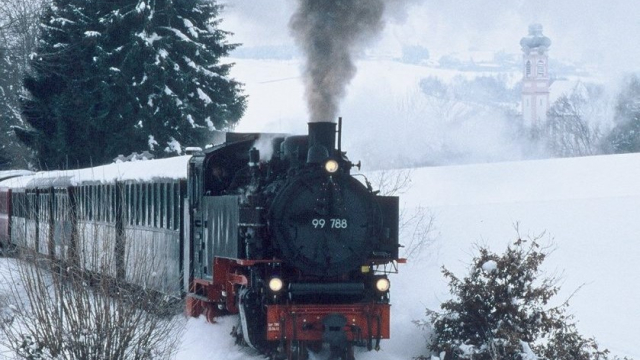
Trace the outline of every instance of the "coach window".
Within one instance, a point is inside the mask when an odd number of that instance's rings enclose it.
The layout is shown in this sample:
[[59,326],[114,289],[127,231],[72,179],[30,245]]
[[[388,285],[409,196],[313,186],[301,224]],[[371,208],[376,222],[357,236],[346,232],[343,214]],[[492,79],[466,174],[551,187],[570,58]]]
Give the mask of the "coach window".
[[124,223],[131,225],[131,209],[132,203],[131,192],[131,188],[130,184],[125,184],[124,187],[124,192],[125,192],[123,204],[124,210]]
[[166,218],[167,210],[167,205],[166,207],[167,201],[166,191],[167,189],[167,183],[163,183],[160,185],[161,205],[160,211],[161,213],[160,218],[160,222],[159,227],[161,228],[165,228],[167,224]]
[[146,220],[145,225],[148,226],[152,226],[153,224],[152,210],[153,204],[153,197],[152,184],[146,184],[146,193],[147,197],[146,208]]
[[140,203],[139,194],[139,186],[138,184],[132,184],[133,198],[134,203],[133,208],[133,225],[138,225],[139,221],[139,201]]
[[106,195],[108,187],[107,186],[97,185],[98,200],[96,206],[97,204],[98,210],[98,221],[105,221],[106,219],[106,212],[108,203],[107,203],[106,199]]
[[166,183],[160,183],[159,186],[159,220],[158,227],[163,229],[166,225]]
[[78,210],[77,211],[77,217],[80,221],[84,219],[84,202],[83,204],[84,199],[82,191],[83,191],[82,187],[78,187],[75,192],[74,192],[76,205]]
[[88,222],[89,216],[88,195],[88,186],[83,186],[82,188],[82,192],[83,212],[83,219]]
[[109,200],[108,219],[106,219],[110,222],[114,222],[115,218],[115,213],[114,215],[115,207],[115,194],[116,188],[115,190],[115,185],[109,185]]
[[131,184],[129,185],[130,191],[130,204],[131,208],[130,213],[130,222],[131,226],[136,225],[137,209],[137,199],[136,184]]
[[133,225],[134,223],[134,219],[133,219],[135,212],[135,199],[133,189],[133,185],[131,184],[127,184],[127,205],[129,208],[129,225]]
[[154,199],[153,184],[147,184],[147,194],[148,198],[147,203],[147,220],[146,225],[149,226],[153,226],[153,207]]
[[139,214],[139,220],[138,225],[142,226],[144,225],[145,217],[145,213],[146,209],[145,208],[146,196],[144,191],[145,189],[144,184],[140,184],[138,185],[139,197],[139,202],[138,206]]
[[105,187],[100,185],[96,185],[97,201],[96,199],[97,215],[97,221],[104,221],[104,218],[106,203],[104,200],[105,191]]
[[171,225],[170,230],[177,230],[179,225],[178,224],[180,217],[180,199],[178,198],[178,194],[180,190],[180,186],[179,183],[172,183],[171,186],[171,191],[168,196],[171,196]]
[[147,193],[148,197],[147,206],[147,221],[146,225],[149,226],[153,226],[154,218],[153,214],[154,202],[154,189],[153,184],[148,183],[150,184],[147,184]]
[[158,190],[159,184],[157,183],[152,183],[151,185],[150,183],[152,194],[153,192],[151,211],[151,219],[152,221],[151,226],[156,227],[158,226],[158,213],[159,209],[158,205],[159,203],[158,194]]
[[167,186],[167,212],[166,216],[167,220],[167,224],[166,225],[167,229],[172,229],[172,225],[173,223],[172,219],[173,215],[173,199],[172,195],[173,187],[173,183],[168,183]]
[[86,186],[85,198],[86,206],[86,220],[89,221],[93,218],[93,211],[92,202],[93,204],[92,197],[92,187],[90,186]]

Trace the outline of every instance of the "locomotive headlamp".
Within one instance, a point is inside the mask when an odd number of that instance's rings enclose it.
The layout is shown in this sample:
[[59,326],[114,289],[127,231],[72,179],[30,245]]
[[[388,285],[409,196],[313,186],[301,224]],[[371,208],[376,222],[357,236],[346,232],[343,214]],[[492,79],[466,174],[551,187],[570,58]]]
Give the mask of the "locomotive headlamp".
[[339,167],[338,161],[331,159],[327,161],[326,161],[324,166],[325,170],[329,173],[334,173],[338,171]]
[[390,286],[390,281],[386,278],[381,278],[377,279],[375,284],[376,288],[379,292],[385,292],[389,290]]
[[268,285],[270,290],[274,292],[279,292],[284,286],[283,280],[277,277],[274,277],[270,279]]

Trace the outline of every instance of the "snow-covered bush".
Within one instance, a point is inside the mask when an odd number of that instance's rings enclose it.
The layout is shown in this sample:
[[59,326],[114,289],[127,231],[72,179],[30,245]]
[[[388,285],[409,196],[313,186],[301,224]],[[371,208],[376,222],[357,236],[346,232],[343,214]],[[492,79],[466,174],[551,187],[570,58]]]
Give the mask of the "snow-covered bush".
[[418,322],[421,326],[430,328],[433,332],[428,347],[432,352],[431,359],[448,360],[466,359],[483,360],[602,360],[609,359],[607,350],[599,350],[594,339],[587,339],[578,333],[571,315],[567,313],[568,301],[552,307],[550,300],[560,291],[555,278],[544,276],[540,267],[548,254],[535,239],[529,240],[518,239],[501,255],[492,252],[484,247],[479,247],[479,253],[472,260],[469,275],[460,279],[444,267],[443,274],[448,279],[452,298],[441,305],[442,312],[428,311],[429,321]]

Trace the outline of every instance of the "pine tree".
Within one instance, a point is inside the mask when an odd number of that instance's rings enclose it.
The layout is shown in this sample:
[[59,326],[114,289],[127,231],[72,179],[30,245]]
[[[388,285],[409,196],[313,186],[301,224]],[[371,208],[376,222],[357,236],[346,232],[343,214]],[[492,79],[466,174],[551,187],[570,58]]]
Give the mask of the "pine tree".
[[237,45],[226,43],[227,32],[218,29],[220,5],[204,0],[117,0],[111,1],[89,0],[55,0],[43,18],[43,33],[37,55],[31,63],[35,73],[25,78],[25,85],[31,96],[23,101],[23,111],[31,129],[21,129],[18,134],[22,140],[36,150],[42,164],[49,167],[76,167],[109,162],[118,155],[147,149],[159,157],[182,152],[181,145],[205,146],[212,130],[232,128],[244,112],[246,100],[240,83],[228,77],[231,64],[220,64],[220,59]]

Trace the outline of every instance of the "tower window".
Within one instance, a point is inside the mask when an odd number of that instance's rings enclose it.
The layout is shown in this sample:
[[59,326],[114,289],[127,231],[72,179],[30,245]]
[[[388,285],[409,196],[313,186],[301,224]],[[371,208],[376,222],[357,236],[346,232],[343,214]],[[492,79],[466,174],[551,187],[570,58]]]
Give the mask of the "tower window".
[[526,63],[525,69],[526,77],[530,77],[531,75],[531,63],[532,62],[528,61]]
[[537,75],[540,76],[544,76],[545,74],[545,63],[541,60],[537,62]]

